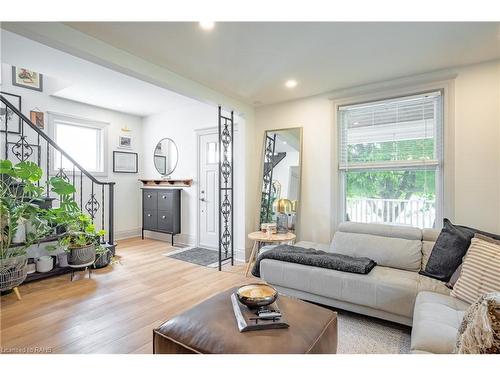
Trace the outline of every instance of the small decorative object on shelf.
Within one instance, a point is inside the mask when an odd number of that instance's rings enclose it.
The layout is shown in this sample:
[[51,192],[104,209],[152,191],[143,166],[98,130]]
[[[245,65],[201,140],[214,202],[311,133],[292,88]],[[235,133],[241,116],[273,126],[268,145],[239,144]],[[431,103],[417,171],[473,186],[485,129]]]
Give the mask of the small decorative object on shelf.
[[272,234],[276,234],[277,232],[276,227],[276,223],[262,223],[261,226],[261,231],[262,233],[271,235]]
[[277,227],[276,223],[267,223],[267,229],[266,233],[269,235],[276,234],[277,232]]

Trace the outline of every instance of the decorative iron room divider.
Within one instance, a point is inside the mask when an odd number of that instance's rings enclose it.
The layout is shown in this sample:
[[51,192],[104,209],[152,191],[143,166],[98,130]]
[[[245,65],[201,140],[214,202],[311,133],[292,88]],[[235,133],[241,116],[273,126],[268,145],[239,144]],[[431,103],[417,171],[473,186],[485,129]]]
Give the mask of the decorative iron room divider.
[[231,265],[234,265],[234,243],[233,226],[234,222],[233,218],[234,200],[233,188],[234,178],[233,148],[234,140],[234,130],[233,111],[231,111],[230,118],[222,115],[222,110],[219,105],[218,113],[219,117],[218,122],[219,146],[219,271],[221,270],[223,261],[231,260]]

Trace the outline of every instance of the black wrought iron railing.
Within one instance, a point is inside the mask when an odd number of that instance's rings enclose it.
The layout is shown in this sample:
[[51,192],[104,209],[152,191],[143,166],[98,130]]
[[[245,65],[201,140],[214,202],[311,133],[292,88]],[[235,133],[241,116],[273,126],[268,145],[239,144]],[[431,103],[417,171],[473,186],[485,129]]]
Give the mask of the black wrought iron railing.
[[[12,162],[27,161],[35,162],[43,171],[42,181],[48,182],[51,176],[58,176],[73,184],[76,190],[73,197],[83,212],[87,212],[96,226],[106,231],[108,237],[102,241],[108,244],[114,249],[114,182],[100,181],[77,162],[73,158],[2,95],[0,93],[1,109],[0,116],[3,123],[0,127],[2,153],[3,158]],[[52,193],[47,182],[46,198],[50,200]]]

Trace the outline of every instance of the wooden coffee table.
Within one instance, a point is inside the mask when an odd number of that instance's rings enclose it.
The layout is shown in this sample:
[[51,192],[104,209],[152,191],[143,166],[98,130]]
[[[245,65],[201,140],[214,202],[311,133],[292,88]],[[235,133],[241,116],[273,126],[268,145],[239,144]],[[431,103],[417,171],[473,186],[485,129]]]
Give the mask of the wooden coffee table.
[[246,275],[247,277],[251,267],[255,260],[259,250],[261,244],[265,243],[280,244],[289,244],[291,245],[295,242],[296,236],[294,233],[290,232],[283,234],[273,234],[269,235],[260,231],[256,231],[258,232],[253,232],[248,235],[249,239],[254,241],[252,252],[249,259],[246,271]]
[[297,299],[279,295],[277,302],[289,325],[289,328],[244,332],[239,332],[230,297],[236,289],[232,288],[206,300],[163,324],[159,327],[153,330],[153,354],[300,354],[335,354],[337,347],[337,315],[334,311],[309,303]]

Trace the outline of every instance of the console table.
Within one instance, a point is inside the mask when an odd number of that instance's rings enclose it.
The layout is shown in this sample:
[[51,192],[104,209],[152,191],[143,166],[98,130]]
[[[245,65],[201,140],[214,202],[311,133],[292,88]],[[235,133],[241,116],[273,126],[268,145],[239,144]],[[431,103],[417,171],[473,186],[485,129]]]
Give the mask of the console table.
[[174,235],[181,233],[181,195],[182,189],[176,188],[142,188],[142,239],[144,239],[144,230],[169,234],[171,237],[172,247],[174,244]]

